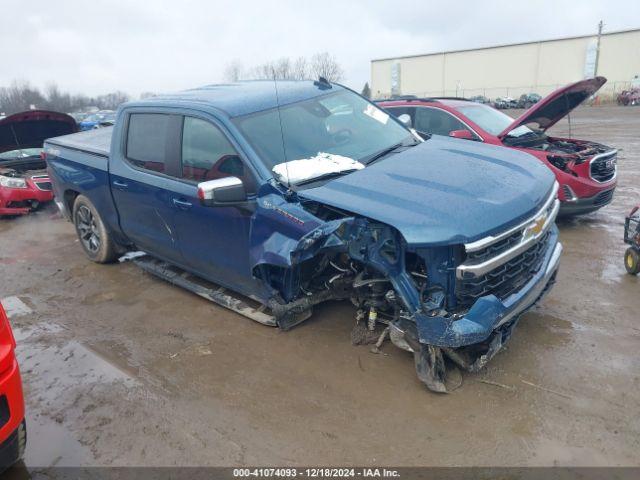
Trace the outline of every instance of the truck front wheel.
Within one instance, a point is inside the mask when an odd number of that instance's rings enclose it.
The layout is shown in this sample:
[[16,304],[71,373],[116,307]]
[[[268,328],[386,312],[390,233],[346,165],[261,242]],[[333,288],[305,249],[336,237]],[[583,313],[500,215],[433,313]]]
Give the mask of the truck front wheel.
[[79,195],[76,199],[73,206],[73,221],[81,244],[85,252],[90,259],[97,263],[110,263],[116,260],[117,256],[116,246],[110,233],[106,228],[95,207],[89,199],[83,195]]

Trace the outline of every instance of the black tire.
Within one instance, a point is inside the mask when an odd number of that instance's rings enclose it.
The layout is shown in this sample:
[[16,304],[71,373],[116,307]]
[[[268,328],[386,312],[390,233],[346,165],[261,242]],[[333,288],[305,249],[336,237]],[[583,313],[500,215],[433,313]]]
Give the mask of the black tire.
[[27,435],[26,427],[26,423],[24,419],[19,427],[18,432],[18,460],[23,460],[26,449]]
[[632,275],[637,275],[640,271],[640,254],[638,250],[630,246],[625,253],[625,267],[628,273]]
[[118,256],[116,246],[111,234],[105,226],[96,208],[88,198],[80,194],[74,202],[72,218],[81,244],[85,252],[89,259],[97,263],[110,263],[116,260]]

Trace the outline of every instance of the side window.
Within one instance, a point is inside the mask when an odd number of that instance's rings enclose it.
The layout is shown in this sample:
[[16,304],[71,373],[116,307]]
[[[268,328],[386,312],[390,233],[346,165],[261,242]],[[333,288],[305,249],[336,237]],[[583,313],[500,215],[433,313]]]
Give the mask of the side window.
[[170,136],[171,122],[172,116],[164,114],[150,114],[143,113],[139,114],[131,114],[129,118],[126,149],[126,157],[133,164],[138,167],[156,172],[164,173],[167,161],[167,153],[166,144],[167,140]]
[[232,176],[242,179],[248,192],[254,192],[254,184],[251,174],[245,166],[238,153],[222,131],[211,123],[201,119],[185,116],[183,125],[182,142],[182,178],[199,182]]
[[434,108],[423,108],[416,108],[414,127],[418,132],[423,132],[438,135],[448,136],[451,131],[456,130],[469,130],[465,125],[450,114],[442,110]]

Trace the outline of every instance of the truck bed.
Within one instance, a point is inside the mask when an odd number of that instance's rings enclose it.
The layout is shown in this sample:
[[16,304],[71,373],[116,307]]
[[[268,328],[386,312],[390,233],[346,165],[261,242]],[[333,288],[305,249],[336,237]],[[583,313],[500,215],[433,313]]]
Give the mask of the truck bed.
[[90,153],[97,155],[108,157],[110,149],[113,127],[106,127],[97,129],[48,139],[47,144]]

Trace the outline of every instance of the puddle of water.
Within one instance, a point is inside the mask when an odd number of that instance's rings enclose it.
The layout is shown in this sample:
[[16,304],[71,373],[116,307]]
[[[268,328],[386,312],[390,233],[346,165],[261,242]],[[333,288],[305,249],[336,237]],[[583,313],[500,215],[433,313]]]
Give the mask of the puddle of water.
[[[21,369],[32,383],[39,385],[44,382],[49,382],[45,390],[39,394],[54,398],[60,393],[60,389],[65,389],[89,382],[97,382],[102,383],[120,381],[131,383],[136,383],[129,373],[110,363],[80,343],[73,340],[62,346],[46,345],[35,343],[18,344],[17,354]],[[18,328],[18,335],[24,337],[24,333]]]
[[618,264],[614,263],[607,263],[603,269],[601,274],[601,278],[609,283],[612,282],[619,283],[623,282],[628,274],[626,272],[623,265],[623,257],[621,257]]
[[75,340],[66,341],[57,334],[67,330],[54,323],[42,322],[35,325],[14,328],[14,334],[17,340],[17,355],[25,388],[25,397],[28,438],[25,462],[29,470],[47,467],[91,465],[95,460],[89,448],[78,441],[79,435],[87,427],[78,421],[82,418],[82,403],[75,405],[86,391],[96,385],[124,384],[128,388],[140,384],[132,375],[88,347]]
[[77,440],[73,434],[62,425],[41,416],[36,420],[27,418],[27,446],[24,461],[30,469],[46,467],[62,467],[86,465],[92,457],[90,451]]

